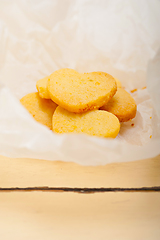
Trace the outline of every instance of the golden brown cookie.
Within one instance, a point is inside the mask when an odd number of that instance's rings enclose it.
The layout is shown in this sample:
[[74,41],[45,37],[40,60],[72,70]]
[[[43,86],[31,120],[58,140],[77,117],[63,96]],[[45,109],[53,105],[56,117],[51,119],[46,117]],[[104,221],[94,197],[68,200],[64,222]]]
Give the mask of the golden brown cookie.
[[41,98],[50,99],[49,93],[48,90],[48,80],[49,76],[46,77],[37,81],[36,86],[37,89],[39,93],[39,95]]
[[122,86],[122,85],[119,79],[118,79],[114,77],[115,80],[117,85],[117,88],[121,88]]
[[52,117],[55,110],[57,106],[58,105],[51,100],[47,99],[43,99],[39,96],[38,92],[33,92],[35,93],[30,93],[24,96],[20,101],[22,104],[29,112],[34,118],[37,121],[44,125],[45,125],[51,129],[52,129]]
[[121,88],[118,88],[116,93],[110,101],[102,107],[99,109],[104,110],[105,110],[112,113],[118,118],[120,122],[124,122],[128,121],[133,118],[135,117],[136,113],[136,105],[135,101],[132,97],[128,92]]
[[[115,80],[117,85],[117,89],[119,87],[122,87],[122,85],[120,81],[116,78],[114,77]],[[91,72],[93,73],[96,73],[101,75],[108,76],[108,73],[99,71],[95,72]]]
[[114,138],[118,135],[120,128],[120,124],[118,118],[112,114],[106,111],[97,110],[93,110],[88,112],[82,113],[72,113],[58,106],[55,111],[53,115],[52,124],[52,128],[54,132],[59,133],[85,133],[93,136],[106,137]]
[[51,99],[55,102],[60,106],[71,112],[79,113],[84,112],[90,110],[97,109],[105,104],[112,98],[115,93],[117,89],[116,83],[114,79],[111,75],[107,74],[106,76],[95,73],[89,73],[81,74],[76,71],[72,69],[65,68],[57,71],[50,75],[48,82],[48,89]]

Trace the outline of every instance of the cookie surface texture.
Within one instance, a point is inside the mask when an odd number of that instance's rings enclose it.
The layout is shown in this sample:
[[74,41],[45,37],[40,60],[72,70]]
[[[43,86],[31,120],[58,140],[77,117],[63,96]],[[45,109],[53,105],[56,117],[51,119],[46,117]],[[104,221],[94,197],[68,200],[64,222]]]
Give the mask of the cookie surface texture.
[[49,76],[46,77],[37,81],[36,83],[36,87],[38,91],[41,98],[50,99],[50,98],[48,90],[48,80]]
[[59,133],[83,133],[88,134],[93,136],[106,137],[114,138],[118,135],[120,128],[120,124],[118,118],[116,117],[112,114],[106,111],[97,110],[93,110],[88,112],[82,113],[72,113],[58,106],[55,111],[53,115],[52,124],[52,128],[54,132]]
[[51,129],[52,129],[52,117],[55,110],[57,106],[52,100],[47,99],[43,99],[39,96],[38,92],[33,92],[35,93],[30,93],[24,96],[20,101],[24,107],[25,107],[34,118],[37,121],[44,125],[45,125]]
[[100,108],[103,110],[105,110],[114,114],[118,118],[120,122],[124,122],[128,121],[133,118],[135,117],[136,113],[136,109],[137,109],[135,101],[132,97],[128,92],[121,88],[118,88],[116,93],[113,97],[107,104]]
[[[117,88],[119,87],[122,87],[122,85],[119,79],[118,79],[114,77],[115,82],[116,80]],[[97,71],[98,72],[94,72],[92,73],[96,73],[101,75],[108,76],[109,74],[105,72]]]
[[67,69],[61,69],[57,71],[50,75],[48,83],[48,89],[51,99],[55,102],[60,106],[71,112],[79,113],[84,112],[90,110],[97,109],[102,106],[110,100],[115,93],[117,89],[116,83],[113,77],[109,75],[107,76],[97,74],[93,73],[89,73],[81,74],[74,70],[65,68]]

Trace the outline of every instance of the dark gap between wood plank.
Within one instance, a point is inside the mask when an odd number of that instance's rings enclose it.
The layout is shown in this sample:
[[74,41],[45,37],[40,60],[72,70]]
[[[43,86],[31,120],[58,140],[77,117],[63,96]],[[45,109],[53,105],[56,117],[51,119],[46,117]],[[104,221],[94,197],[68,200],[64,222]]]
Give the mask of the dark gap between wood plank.
[[160,191],[160,186],[153,186],[155,187],[150,187],[132,188],[77,188],[59,187],[29,187],[21,188],[17,187],[5,188],[0,188],[1,193],[2,192],[16,191],[20,192],[18,191],[39,191],[52,192],[50,191],[59,192],[68,192],[85,193],[89,193],[106,192],[141,192],[156,191]]

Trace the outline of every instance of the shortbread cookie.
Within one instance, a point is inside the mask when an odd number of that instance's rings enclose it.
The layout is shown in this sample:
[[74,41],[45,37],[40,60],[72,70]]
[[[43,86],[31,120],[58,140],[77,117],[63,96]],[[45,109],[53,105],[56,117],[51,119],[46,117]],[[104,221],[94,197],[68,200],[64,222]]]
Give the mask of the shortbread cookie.
[[116,93],[110,101],[102,107],[99,109],[104,110],[105,110],[112,113],[118,118],[120,122],[124,122],[128,121],[133,118],[135,117],[136,113],[136,105],[135,101],[132,97],[128,92],[121,88],[118,88]]
[[106,137],[114,138],[118,135],[120,128],[120,124],[118,118],[112,114],[106,111],[97,110],[93,110],[88,112],[82,113],[72,113],[58,106],[55,111],[53,115],[52,124],[52,128],[54,132],[59,133],[85,133],[93,136]]
[[37,121],[44,125],[45,125],[51,129],[52,129],[52,117],[55,110],[57,106],[58,105],[51,100],[47,99],[43,99],[39,96],[38,92],[33,92],[35,93],[30,93],[23,97],[20,101],[22,104],[29,112],[34,118]]
[[95,73],[91,73],[81,74],[74,70],[65,68],[66,69],[61,69],[57,71],[50,75],[48,82],[48,89],[51,99],[55,102],[60,106],[71,112],[79,113],[84,112],[90,110],[97,109],[105,104],[112,98],[115,93],[117,89],[116,83],[114,79],[111,75],[107,74],[106,76],[97,74]]
[[117,88],[121,88],[122,86],[122,85],[119,79],[118,79],[114,77],[115,80],[117,85]]
[[48,80],[49,76],[46,77],[37,81],[36,86],[37,89],[39,93],[39,95],[41,98],[50,99],[49,93],[48,90]]
[[[108,76],[109,75],[105,72],[97,71],[98,72],[93,72],[91,73],[96,73],[100,75]],[[119,87],[122,87],[121,83],[118,79],[114,77],[115,80],[117,85],[117,89]]]

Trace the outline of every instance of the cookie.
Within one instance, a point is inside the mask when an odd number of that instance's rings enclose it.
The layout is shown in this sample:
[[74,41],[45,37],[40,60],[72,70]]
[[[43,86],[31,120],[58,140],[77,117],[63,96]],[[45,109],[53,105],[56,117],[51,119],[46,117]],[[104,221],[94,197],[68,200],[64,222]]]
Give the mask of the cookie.
[[[114,77],[115,80],[117,85],[117,89],[119,87],[122,87],[122,85],[120,81],[116,78]],[[107,73],[99,71],[95,72],[92,73],[95,73],[106,76],[109,75]]]
[[53,115],[52,124],[52,128],[54,132],[59,133],[83,133],[88,134],[93,136],[114,138],[118,135],[120,128],[120,124],[118,118],[111,113],[107,112],[108,111],[94,110],[83,113],[72,113],[66,110],[59,106],[58,106],[55,111]]
[[52,117],[55,110],[57,106],[58,105],[51,100],[47,99],[43,99],[39,96],[38,92],[33,92],[35,93],[30,93],[24,96],[20,101],[22,104],[29,112],[34,118],[35,120],[44,125],[45,125],[51,129],[52,129]]
[[48,82],[48,88],[49,94],[52,100],[62,107],[71,112],[79,113],[95,109],[97,109],[105,104],[112,98],[115,93],[117,89],[116,83],[114,79],[111,75],[107,74],[106,76],[95,73],[89,73],[81,74],[74,70],[66,68],[55,71],[52,75],[50,75]]
[[128,92],[121,88],[118,88],[116,93],[110,101],[102,107],[99,109],[104,110],[105,110],[112,113],[113,114],[118,118],[120,122],[124,122],[128,121],[133,118],[135,117],[136,113],[136,105],[135,101],[132,97]]
[[117,85],[117,88],[121,88],[122,86],[122,85],[119,79],[118,79],[114,77],[115,80]]
[[39,93],[39,95],[41,98],[50,99],[49,93],[48,90],[48,80],[49,76],[46,77],[37,81],[36,86],[37,89]]

